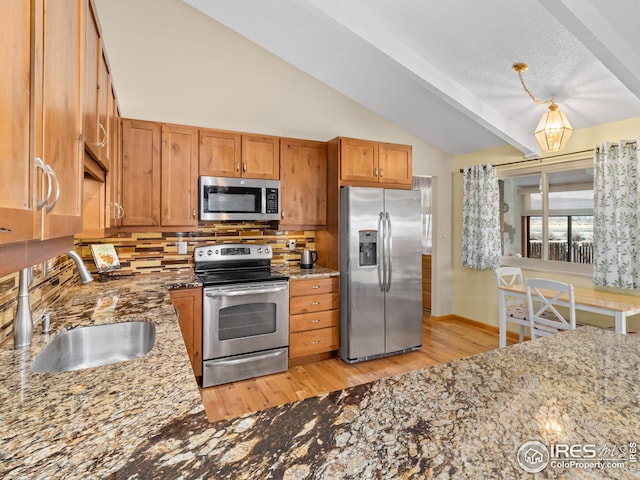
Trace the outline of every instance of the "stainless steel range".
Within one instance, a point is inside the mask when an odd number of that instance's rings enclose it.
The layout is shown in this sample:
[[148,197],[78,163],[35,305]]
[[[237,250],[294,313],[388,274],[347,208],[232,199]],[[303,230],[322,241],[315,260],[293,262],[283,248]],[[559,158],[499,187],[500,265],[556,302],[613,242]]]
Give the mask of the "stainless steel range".
[[272,249],[266,245],[242,244],[215,244],[194,249],[195,272],[203,284],[203,387],[206,387],[288,370],[289,315],[289,290],[288,277],[271,269]]

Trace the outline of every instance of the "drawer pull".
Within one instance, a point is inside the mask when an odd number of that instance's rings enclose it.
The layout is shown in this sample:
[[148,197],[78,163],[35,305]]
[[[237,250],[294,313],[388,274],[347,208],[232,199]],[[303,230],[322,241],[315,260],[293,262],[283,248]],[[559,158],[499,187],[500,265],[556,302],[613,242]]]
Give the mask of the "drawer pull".
[[311,302],[311,305],[320,305],[321,302]]
[[318,285],[312,285],[311,288],[313,289],[317,289],[321,287]]
[[319,323],[320,321],[320,319],[314,319],[310,320],[310,323]]
[[316,345],[320,343],[320,341],[316,340],[317,341],[307,342],[304,344],[308,345]]

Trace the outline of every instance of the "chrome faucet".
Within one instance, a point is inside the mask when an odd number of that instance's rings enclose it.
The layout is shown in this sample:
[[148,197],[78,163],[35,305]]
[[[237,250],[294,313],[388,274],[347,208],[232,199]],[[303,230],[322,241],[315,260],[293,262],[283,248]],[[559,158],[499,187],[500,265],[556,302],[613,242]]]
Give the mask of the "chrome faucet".
[[47,333],[50,329],[50,314],[45,310],[34,321],[32,318],[29,296],[29,288],[32,278],[32,266],[21,270],[19,276],[19,289],[17,309],[13,324],[14,347],[18,348],[31,345],[31,342],[35,324],[42,321],[42,332]]
[[86,284],[92,282],[93,278],[91,274],[88,270],[82,259],[78,253],[73,250],[71,250],[66,253],[70,258],[74,260],[77,269],[80,277],[81,284]]

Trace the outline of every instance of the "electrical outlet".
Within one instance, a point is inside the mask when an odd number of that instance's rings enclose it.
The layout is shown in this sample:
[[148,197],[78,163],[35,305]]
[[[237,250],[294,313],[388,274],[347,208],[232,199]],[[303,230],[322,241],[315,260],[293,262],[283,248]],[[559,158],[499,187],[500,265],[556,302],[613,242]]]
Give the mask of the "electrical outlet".
[[187,242],[185,241],[179,241],[178,240],[177,245],[178,254],[183,254],[181,255],[187,254]]
[[289,251],[295,251],[296,249],[296,240],[288,240],[287,243]]

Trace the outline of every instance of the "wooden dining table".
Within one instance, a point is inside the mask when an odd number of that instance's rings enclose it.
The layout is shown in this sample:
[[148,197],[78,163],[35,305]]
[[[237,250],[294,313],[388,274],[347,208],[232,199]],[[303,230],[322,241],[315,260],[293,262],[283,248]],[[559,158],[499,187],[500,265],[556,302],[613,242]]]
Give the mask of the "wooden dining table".
[[[592,287],[574,287],[575,310],[591,312],[613,317],[615,322],[615,332],[621,334],[627,334],[627,317],[640,313],[640,296],[623,294],[606,291]],[[506,340],[507,324],[505,303],[507,297],[519,297],[524,299],[526,304],[526,291],[524,284],[498,287],[499,311],[499,348],[506,347]],[[558,303],[563,306],[569,306],[568,298],[566,294],[558,298]]]

